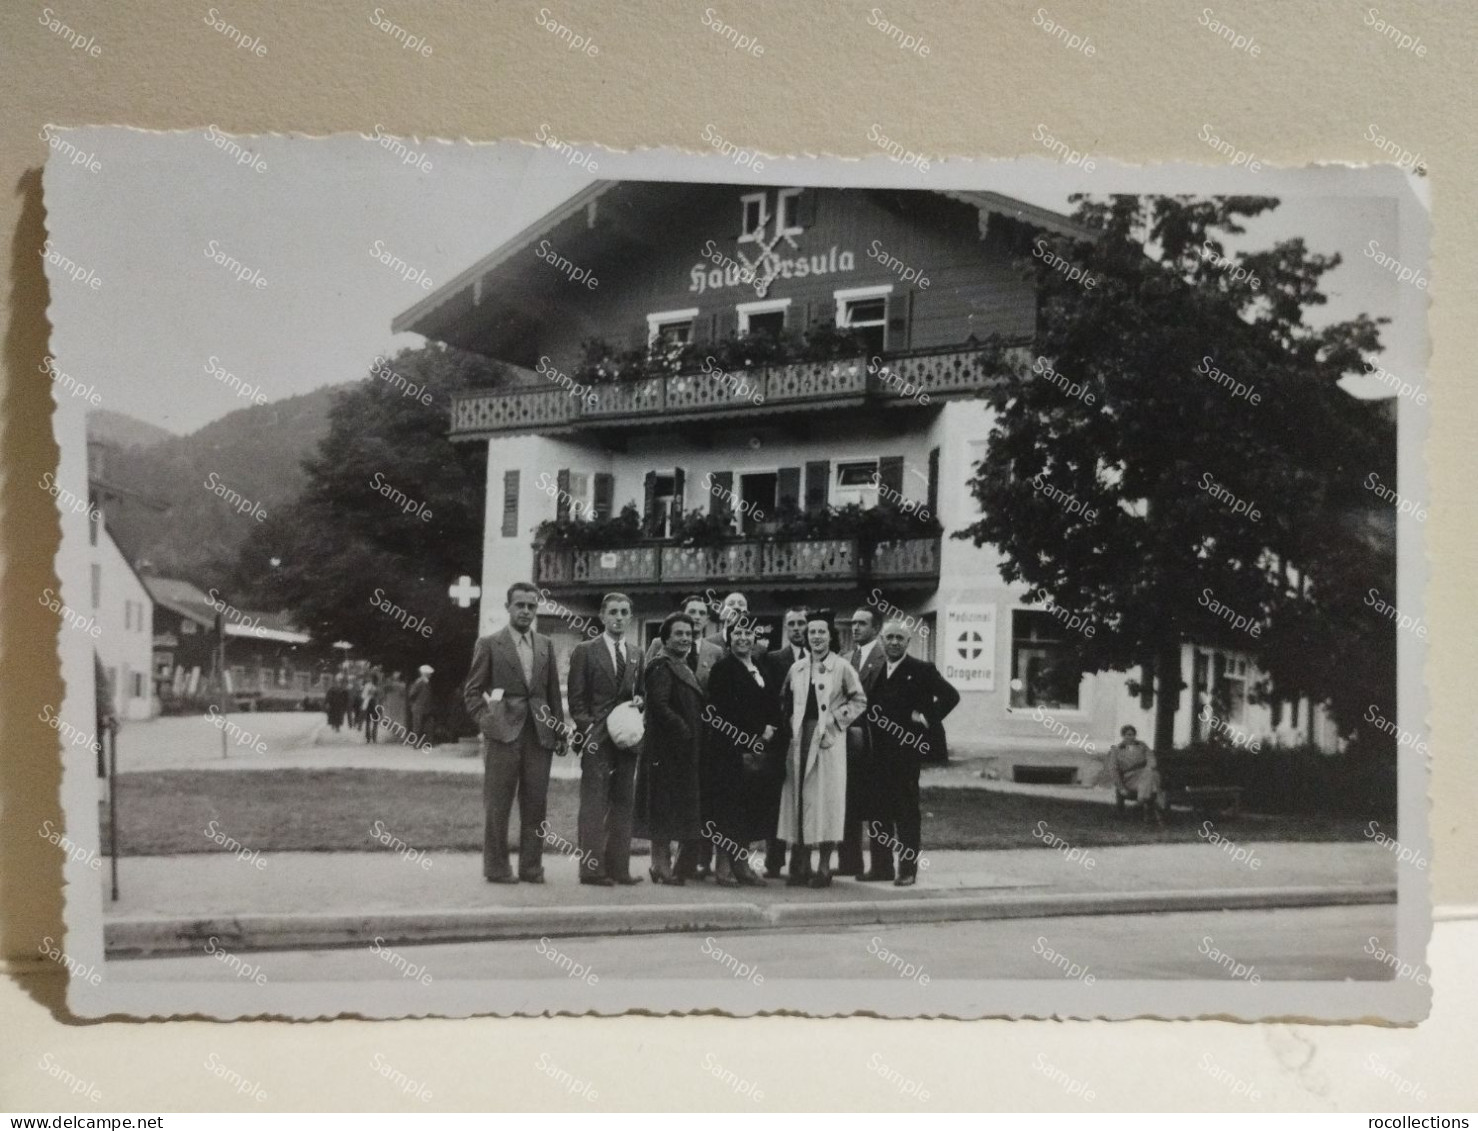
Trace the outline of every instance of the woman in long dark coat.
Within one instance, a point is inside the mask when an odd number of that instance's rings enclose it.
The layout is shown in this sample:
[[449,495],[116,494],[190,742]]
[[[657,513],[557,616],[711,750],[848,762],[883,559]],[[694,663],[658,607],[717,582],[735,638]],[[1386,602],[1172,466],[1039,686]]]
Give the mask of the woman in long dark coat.
[[768,799],[775,790],[773,780],[784,775],[784,750],[776,748],[776,738],[783,721],[779,690],[761,670],[752,655],[755,635],[752,625],[740,620],[727,628],[728,653],[712,667],[709,679],[709,704],[704,713],[705,729],[703,789],[704,834],[718,847],[716,882],[723,886],[763,886],[765,881],[753,871],[750,861],[750,843],[773,836],[777,820]]
[[[694,622],[683,613],[675,613],[666,618],[660,630],[662,649],[648,664],[645,677],[645,731],[636,779],[634,835],[651,840],[652,864],[649,875],[654,883],[681,885],[695,875],[703,844],[700,813],[700,764],[705,697],[696,676],[687,666],[687,656],[694,643]],[[672,866],[670,841],[680,841],[677,867]]]
[[334,680],[325,693],[325,706],[328,723],[336,733],[342,728],[349,705],[350,699],[349,691],[344,681],[344,675],[335,675]]

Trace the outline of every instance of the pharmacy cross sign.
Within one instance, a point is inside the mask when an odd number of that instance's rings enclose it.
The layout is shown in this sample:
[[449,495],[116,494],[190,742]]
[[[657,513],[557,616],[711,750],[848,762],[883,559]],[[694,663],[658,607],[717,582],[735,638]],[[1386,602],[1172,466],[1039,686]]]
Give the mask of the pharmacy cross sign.
[[975,660],[979,658],[984,650],[984,639],[978,631],[971,629],[966,629],[960,633],[956,640],[957,653],[962,660]]
[[481,590],[479,586],[472,584],[471,578],[464,574],[449,589],[449,594],[461,608],[469,608],[472,600],[480,596]]

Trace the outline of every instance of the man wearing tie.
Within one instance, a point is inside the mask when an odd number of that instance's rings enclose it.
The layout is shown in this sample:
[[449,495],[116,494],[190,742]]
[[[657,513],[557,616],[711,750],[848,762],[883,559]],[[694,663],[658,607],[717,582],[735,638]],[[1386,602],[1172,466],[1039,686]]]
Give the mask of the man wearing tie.
[[899,852],[898,874],[894,886],[909,886],[917,882],[921,837],[919,780],[921,756],[928,754],[928,734],[960,702],[960,693],[929,663],[906,654],[911,632],[905,623],[897,619],[886,622],[881,635],[884,664],[869,693],[870,704],[866,718],[871,733],[873,765],[880,787],[876,793],[878,804],[867,827],[876,854],[880,844],[889,855],[895,845]]
[[641,880],[631,875],[629,866],[633,823],[634,782],[640,747],[618,748],[607,731],[607,718],[619,703],[631,701],[640,709],[642,702],[638,692],[644,676],[644,656],[624,639],[632,610],[629,596],[613,592],[602,599],[600,616],[605,630],[598,638],[580,643],[571,652],[568,683],[570,712],[579,737],[574,741],[582,759],[579,817],[580,883],[596,886],[633,885]]
[[[508,589],[506,606],[510,622],[506,628],[477,640],[470,671],[463,689],[465,707],[483,735],[485,763],[484,796],[485,805],[484,876],[492,883],[544,882],[540,829],[545,819],[552,752],[565,753],[562,738],[564,707],[551,640],[533,631],[540,592],[529,582],[519,582]],[[520,828],[519,865],[517,877],[510,870],[507,845],[509,816],[515,795],[519,802]]]
[[[864,872],[863,856],[864,826],[881,802],[877,796],[880,784],[871,749],[871,736],[865,719],[859,718],[847,731],[847,780],[845,836],[838,851],[838,872],[867,881],[890,880],[894,878],[892,852],[876,842],[870,842],[870,867]],[[844,657],[859,674],[864,692],[871,699],[873,686],[884,667],[883,651],[878,641],[878,620],[875,610],[862,608],[854,612],[851,623],[854,648]]]

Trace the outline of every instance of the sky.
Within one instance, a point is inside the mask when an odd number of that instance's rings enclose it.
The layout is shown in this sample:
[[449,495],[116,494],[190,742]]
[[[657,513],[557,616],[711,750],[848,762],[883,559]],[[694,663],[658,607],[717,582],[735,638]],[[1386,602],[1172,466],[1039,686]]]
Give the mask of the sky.
[[[532,144],[471,145],[409,139],[399,147],[377,125],[372,136],[231,138],[212,127],[185,133],[95,127],[61,133],[94,159],[80,164],[52,159],[44,183],[51,253],[53,351],[62,372],[99,392],[97,405],[184,434],[250,403],[251,389],[272,401],[366,376],[375,357],[421,343],[418,335],[389,333],[392,318],[431,292],[374,258],[375,242],[439,286],[596,178],[578,159]],[[1326,167],[1293,173],[1159,165],[1141,171],[1104,161],[1088,172],[1038,158],[1013,162],[936,162],[928,174],[885,158],[770,160],[760,173],[720,157],[660,153],[616,154],[584,147],[600,177],[800,183],[826,181],[911,187],[986,187],[1066,214],[1069,192],[1257,192],[1281,196],[1285,203],[1229,246],[1251,249],[1301,235],[1315,252],[1339,252],[1345,262],[1324,280],[1330,302],[1310,315],[1317,324],[1364,312],[1392,317],[1381,364],[1414,385],[1425,383],[1425,294],[1365,255],[1369,243],[1430,275],[1422,225],[1400,226],[1395,196],[1405,184],[1386,169],[1366,172]],[[62,255],[76,265],[77,281],[57,273]],[[1370,382],[1350,382],[1357,395],[1381,391]],[[244,266],[234,270],[217,261],[229,256]]]

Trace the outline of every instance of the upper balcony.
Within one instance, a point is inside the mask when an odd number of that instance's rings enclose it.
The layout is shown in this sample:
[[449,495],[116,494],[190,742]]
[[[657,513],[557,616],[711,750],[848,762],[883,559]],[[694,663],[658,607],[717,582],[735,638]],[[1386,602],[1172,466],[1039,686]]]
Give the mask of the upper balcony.
[[535,583],[559,594],[590,595],[616,588],[639,589],[666,586],[696,587],[707,584],[742,584],[755,588],[851,588],[875,582],[893,587],[937,587],[940,574],[941,539],[936,536],[911,538],[867,544],[853,538],[823,538],[739,536],[705,547],[654,540],[601,549],[535,548],[534,560]]
[[461,393],[453,399],[451,439],[466,440],[523,433],[563,433],[589,428],[637,428],[670,421],[914,401],[921,404],[981,394],[999,376],[987,372],[976,348],[958,348],[885,355],[872,373],[867,358],[789,363],[728,372],[699,372],[598,384],[572,394],[552,380],[547,387]]

